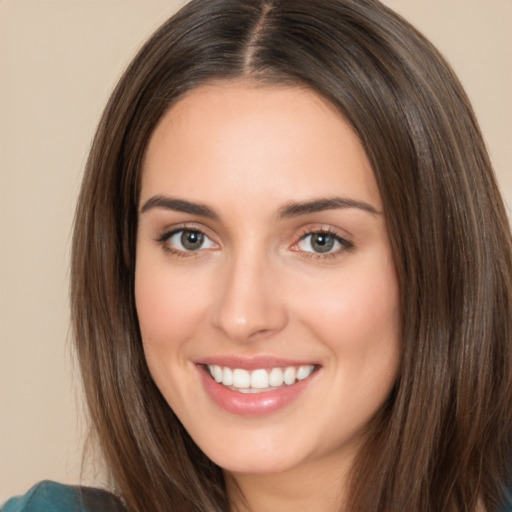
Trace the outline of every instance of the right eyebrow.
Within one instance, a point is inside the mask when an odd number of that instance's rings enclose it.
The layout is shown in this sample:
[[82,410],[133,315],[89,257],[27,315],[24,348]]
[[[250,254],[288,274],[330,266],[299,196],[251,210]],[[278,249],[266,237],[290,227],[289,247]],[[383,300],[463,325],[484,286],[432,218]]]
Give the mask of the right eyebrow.
[[216,220],[219,218],[218,214],[211,208],[203,204],[161,195],[156,195],[146,201],[140,210],[140,214],[142,214],[153,208],[158,208],[198,215]]

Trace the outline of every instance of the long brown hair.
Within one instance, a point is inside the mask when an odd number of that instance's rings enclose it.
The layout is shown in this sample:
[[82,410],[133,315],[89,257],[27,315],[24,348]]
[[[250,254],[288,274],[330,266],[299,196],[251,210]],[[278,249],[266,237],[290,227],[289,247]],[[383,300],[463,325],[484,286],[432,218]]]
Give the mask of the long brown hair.
[[358,134],[372,164],[384,204],[401,291],[403,344],[401,369],[394,390],[369,427],[369,433],[351,473],[347,510],[354,512],[395,511],[406,512],[473,511],[482,504],[487,512],[498,510],[512,462],[512,384],[511,380],[512,250],[509,226],[484,144],[469,101],[451,69],[431,44],[404,20],[375,0],[193,0],[161,27],[142,48],[124,74],[105,108],[88,160],[77,210],[73,244],[71,289],[74,338],[92,425],[112,478],[130,511],[226,511],[230,509],[221,470],[198,449],[154,385],[144,359],[134,302],[135,246],[141,163],[147,142],[160,118],[184,93],[207,81],[245,78],[261,83],[297,84],[309,87],[336,105]]

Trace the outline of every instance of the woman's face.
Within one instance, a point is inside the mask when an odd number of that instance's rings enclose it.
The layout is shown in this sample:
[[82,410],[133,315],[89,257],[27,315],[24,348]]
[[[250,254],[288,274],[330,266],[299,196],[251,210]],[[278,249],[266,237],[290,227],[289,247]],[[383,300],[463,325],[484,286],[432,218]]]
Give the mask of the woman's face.
[[380,195],[371,168],[358,138],[336,109],[313,92],[301,88],[259,87],[241,83],[224,83],[196,88],[168,111],[151,137],[143,167],[137,247],[135,295],[144,348],[149,369],[162,394],[196,443],[214,462],[233,473],[278,472],[311,465],[347,465],[359,443],[365,427],[385,401],[395,381],[400,357],[400,309],[397,282]]

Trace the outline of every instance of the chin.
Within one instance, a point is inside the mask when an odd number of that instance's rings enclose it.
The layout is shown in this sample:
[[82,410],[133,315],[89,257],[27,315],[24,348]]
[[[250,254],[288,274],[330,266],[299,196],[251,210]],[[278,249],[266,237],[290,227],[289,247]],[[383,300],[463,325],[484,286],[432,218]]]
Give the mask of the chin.
[[239,454],[227,453],[215,453],[208,457],[226,472],[236,474],[259,474],[280,473],[294,468],[299,465],[300,461],[281,456],[275,452],[270,458],[266,453],[263,454],[256,449],[248,453]]

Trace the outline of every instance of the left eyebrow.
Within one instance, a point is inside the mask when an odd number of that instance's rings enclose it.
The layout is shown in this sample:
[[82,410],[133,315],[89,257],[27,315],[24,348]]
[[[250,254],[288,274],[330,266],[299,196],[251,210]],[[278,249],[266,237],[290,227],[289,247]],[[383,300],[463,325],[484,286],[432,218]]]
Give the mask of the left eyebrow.
[[281,218],[290,218],[333,209],[356,208],[375,215],[383,214],[368,203],[347,198],[339,197],[334,197],[332,198],[322,198],[304,202],[291,202],[280,208],[277,215]]

